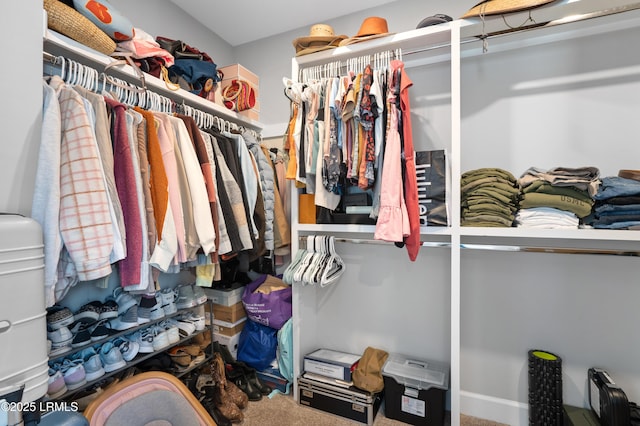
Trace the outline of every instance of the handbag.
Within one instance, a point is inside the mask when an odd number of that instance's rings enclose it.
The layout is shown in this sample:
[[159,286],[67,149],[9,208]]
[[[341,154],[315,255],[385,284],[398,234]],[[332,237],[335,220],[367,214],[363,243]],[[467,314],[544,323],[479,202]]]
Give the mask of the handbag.
[[175,40],[160,36],[156,36],[156,41],[161,48],[167,51],[176,59],[193,59],[212,63],[214,62],[208,54],[187,44],[180,40]]
[[292,315],[292,288],[279,278],[265,274],[260,276],[255,280],[246,285],[242,298],[242,302],[249,320],[279,330]]
[[233,79],[230,84],[225,87],[222,92],[223,100],[224,105],[230,110],[238,112],[253,108],[256,102],[256,97],[254,88],[247,81],[239,79]]

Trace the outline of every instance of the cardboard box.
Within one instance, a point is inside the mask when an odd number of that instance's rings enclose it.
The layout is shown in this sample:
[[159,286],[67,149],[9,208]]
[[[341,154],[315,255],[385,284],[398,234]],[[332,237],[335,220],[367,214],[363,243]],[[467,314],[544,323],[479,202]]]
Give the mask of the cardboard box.
[[382,369],[385,397],[385,414],[387,418],[398,420],[413,425],[438,426],[444,424],[445,408],[445,395],[449,385],[449,368],[448,364],[432,361],[415,360],[398,354],[390,354]]
[[242,319],[246,317],[246,313],[242,302],[239,302],[231,306],[227,306],[219,304],[213,304],[213,309],[214,319],[230,323],[235,323]]
[[232,79],[241,79],[247,81],[257,90],[259,89],[259,77],[254,73],[249,70],[245,67],[240,64],[234,64],[222,67],[216,68],[223,73],[222,85],[223,89],[226,86],[225,81],[228,85]]
[[303,368],[304,372],[309,372],[349,382],[351,381],[351,374],[355,367],[361,356],[327,349],[319,349],[305,356],[303,362]]
[[300,377],[298,380],[298,399],[300,404],[332,414],[368,425],[372,425],[381,403],[382,397],[381,393],[375,394],[358,389],[354,387],[346,388],[338,387],[328,384]]
[[222,345],[224,345],[228,348],[234,359],[237,359],[237,353],[240,335],[240,333],[235,334],[231,336],[226,335],[218,333],[214,333],[213,336],[214,340]]
[[205,293],[210,301],[216,304],[227,306],[232,306],[239,302],[241,302],[243,293],[246,285],[239,283],[235,283],[228,289],[224,289],[204,288]]
[[222,334],[228,336],[232,336],[241,332],[246,322],[247,318],[245,317],[234,323],[227,322],[214,319],[213,324],[214,333]]

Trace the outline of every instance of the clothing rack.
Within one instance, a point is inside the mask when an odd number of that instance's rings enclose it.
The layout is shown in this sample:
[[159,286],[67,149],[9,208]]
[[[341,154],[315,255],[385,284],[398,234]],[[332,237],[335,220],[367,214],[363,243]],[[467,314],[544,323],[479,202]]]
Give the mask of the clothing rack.
[[[546,253],[569,254],[604,255],[610,255],[630,257],[640,257],[640,251],[636,250],[603,249],[593,248],[557,247],[532,246],[524,245],[501,245],[489,244],[491,245],[461,243],[459,248],[463,249],[493,251],[518,252]],[[354,238],[335,237],[335,242],[357,244],[386,245],[390,245],[395,243],[382,240]],[[452,248],[451,242],[440,242],[422,241],[420,247],[441,248]],[[304,244],[307,240],[307,236],[300,236],[298,240]]]
[[378,52],[368,55],[363,55],[343,60],[335,61],[320,65],[312,66],[300,69],[298,80],[303,83],[314,80],[336,77],[343,73],[347,72],[362,73],[369,63],[374,69],[381,69],[389,67],[390,62],[395,59],[402,60],[403,53],[401,48]]
[[203,129],[216,127],[221,131],[237,131],[242,133],[248,130],[259,142],[262,138],[260,132],[250,128],[245,127],[234,122],[186,104],[183,99],[181,104],[166,96],[161,95],[147,88],[144,76],[140,76],[140,86],[113,76],[105,72],[100,72],[94,68],[61,55],[57,56],[43,50],[44,74],[49,75],[59,75],[67,84],[79,85],[91,91],[98,93],[103,91],[110,92],[122,103],[132,107],[138,106],[144,109],[170,114],[179,113],[192,117],[198,126]]

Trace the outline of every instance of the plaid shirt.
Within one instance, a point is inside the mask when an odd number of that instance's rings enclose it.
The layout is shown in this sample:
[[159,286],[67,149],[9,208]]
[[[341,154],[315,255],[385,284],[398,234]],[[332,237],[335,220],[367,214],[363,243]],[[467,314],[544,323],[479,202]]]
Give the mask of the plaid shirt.
[[76,268],[78,279],[82,281],[92,280],[104,277],[111,273],[110,256],[113,246],[112,222],[109,209],[106,187],[94,132],[79,94],[60,80],[52,81],[52,85],[57,91],[60,106],[62,135],[60,159],[60,230],[64,244]]

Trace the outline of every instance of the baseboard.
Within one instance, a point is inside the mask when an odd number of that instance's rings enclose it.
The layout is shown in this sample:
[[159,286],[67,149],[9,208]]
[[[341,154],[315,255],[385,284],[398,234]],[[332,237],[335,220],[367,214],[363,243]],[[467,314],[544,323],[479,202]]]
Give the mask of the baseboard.
[[528,404],[518,402],[465,391],[460,391],[460,399],[461,413],[467,415],[514,426],[528,426]]

